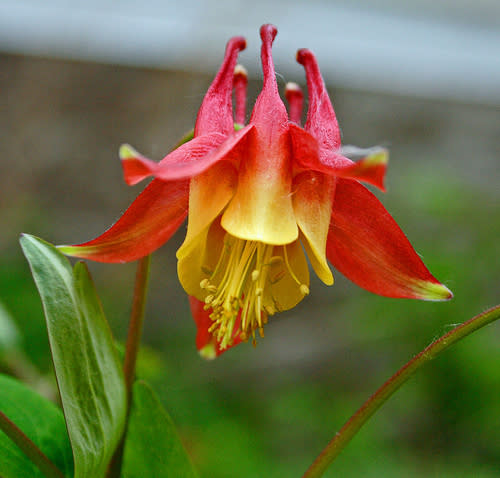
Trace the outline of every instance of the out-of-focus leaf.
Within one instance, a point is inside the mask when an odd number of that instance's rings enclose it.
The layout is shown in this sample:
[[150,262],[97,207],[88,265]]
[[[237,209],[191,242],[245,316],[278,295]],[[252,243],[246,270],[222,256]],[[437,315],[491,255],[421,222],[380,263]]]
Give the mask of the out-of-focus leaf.
[[87,268],[83,263],[77,263],[73,272],[68,260],[53,246],[33,236],[24,235],[21,239],[21,245],[28,260],[43,303],[53,360],[73,453],[75,466],[75,478],[102,477],[124,430],[126,411],[126,395],[123,375],[113,342],[112,336]]
[[[73,468],[72,452],[63,415],[59,408],[18,381],[10,377],[0,374],[0,410],[25,433],[56,466],[68,477],[72,476]],[[0,477],[5,478],[45,478],[42,473],[10,439],[0,430]]]
[[145,382],[136,382],[133,391],[133,400],[125,448],[123,472],[123,478],[141,478],[148,476],[159,478],[196,478],[197,475],[187,454],[180,440],[171,418],[162,406],[153,390]]
[[17,347],[19,344],[21,339],[20,334],[14,321],[7,310],[0,301],[0,356],[4,350]]

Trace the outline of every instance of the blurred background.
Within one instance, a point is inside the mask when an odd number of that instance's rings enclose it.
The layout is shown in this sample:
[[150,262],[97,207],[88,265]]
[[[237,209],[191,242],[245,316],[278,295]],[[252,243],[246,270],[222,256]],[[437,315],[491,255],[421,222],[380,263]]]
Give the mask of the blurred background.
[[[202,477],[299,477],[344,422],[383,381],[434,339],[500,300],[500,4],[495,0],[418,1],[403,3],[392,0],[369,1],[204,1],[198,2],[89,0],[85,2],[0,0],[0,369],[19,376],[50,395],[51,364],[41,304],[17,241],[21,232],[31,233],[57,244],[82,242],[98,235],[116,219],[142,188],[125,186],[116,151],[126,141],[148,156],[160,160],[193,125],[197,109],[220,63],[228,37],[246,35],[249,48],[239,56],[250,74],[250,99],[256,98],[261,85],[259,25],[272,21],[280,29],[273,48],[280,87],[290,80],[305,84],[302,68],[294,60],[296,50],[305,46],[315,51],[337,112],[345,144],[388,146],[392,154],[383,201],[434,274],[456,293],[451,303],[431,303],[380,298],[358,288],[337,273],[333,288],[312,279],[310,296],[298,307],[271,320],[256,348],[243,344],[210,363],[198,357],[194,344],[195,332],[186,297],[177,281],[175,251],[182,241],[185,228],[153,256],[152,275],[139,375],[151,382],[171,414]],[[494,324],[459,343],[413,377],[369,422],[325,475],[347,477],[500,476],[500,324]],[[125,341],[135,265],[89,265],[116,338]]]

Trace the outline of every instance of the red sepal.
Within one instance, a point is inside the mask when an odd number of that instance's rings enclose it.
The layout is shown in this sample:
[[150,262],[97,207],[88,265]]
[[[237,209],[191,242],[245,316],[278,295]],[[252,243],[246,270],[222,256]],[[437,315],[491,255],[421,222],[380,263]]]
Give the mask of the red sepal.
[[395,221],[376,197],[362,185],[355,181],[339,179],[336,188],[331,221],[327,242],[327,256],[332,265],[348,278],[359,286],[379,295],[400,298],[409,298],[433,300],[444,300],[452,297],[451,292],[432,276]]
[[112,226],[100,236],[86,243],[70,246],[59,246],[60,251],[67,255],[109,263],[121,263],[136,260],[153,252],[169,240],[186,218],[188,206],[189,180],[172,182],[153,180],[135,200],[113,226]]
[[139,155],[122,157],[122,165],[126,182],[131,185],[151,175],[164,181],[186,179],[200,174],[219,161],[229,159],[232,152],[247,136],[254,126],[249,125],[227,137],[218,133],[212,133],[197,137],[168,154],[163,160],[157,163]]
[[193,318],[197,327],[196,344],[197,349],[202,357],[208,359],[213,359],[237,344],[241,343],[241,340],[237,331],[239,327],[239,316],[236,323],[235,332],[233,336],[233,344],[224,349],[221,350],[214,336],[208,330],[213,323],[213,322],[209,316],[211,312],[204,309],[205,303],[192,296],[189,296],[189,301]]
[[381,156],[381,161],[375,161],[371,158],[363,158],[356,162],[354,162],[337,152],[332,151],[319,147],[316,140],[311,134],[294,124],[290,124],[289,127],[295,167],[300,170],[314,170],[328,175],[359,180],[375,186],[385,192],[385,188],[383,183],[387,166],[387,158]]

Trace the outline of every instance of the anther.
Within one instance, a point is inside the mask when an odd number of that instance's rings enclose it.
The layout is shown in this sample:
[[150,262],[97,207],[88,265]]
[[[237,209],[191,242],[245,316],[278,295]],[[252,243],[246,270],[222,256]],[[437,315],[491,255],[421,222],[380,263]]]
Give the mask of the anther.
[[276,311],[276,309],[271,305],[266,305],[264,308],[268,315],[274,315]]
[[309,287],[307,285],[303,284],[301,284],[299,289],[303,296],[305,296],[309,294],[310,292]]
[[280,256],[273,256],[268,262],[266,265],[270,265],[268,266],[274,265],[282,261],[284,259]]
[[226,234],[224,241],[224,248],[217,264],[211,276],[200,281],[200,286],[206,295],[204,309],[209,311],[211,322],[209,331],[219,343],[222,349],[232,345],[236,336],[243,341],[251,340],[255,343],[256,335],[264,337],[263,327],[268,322],[268,316],[274,314],[277,310],[277,306],[269,303],[264,305],[266,294],[265,288],[272,280],[272,276],[279,274],[278,280],[289,272],[290,266],[285,255],[272,256],[275,246],[252,241],[246,241]]
[[204,289],[208,287],[210,283],[208,279],[206,278],[204,278],[204,279],[200,281],[200,286],[203,290]]

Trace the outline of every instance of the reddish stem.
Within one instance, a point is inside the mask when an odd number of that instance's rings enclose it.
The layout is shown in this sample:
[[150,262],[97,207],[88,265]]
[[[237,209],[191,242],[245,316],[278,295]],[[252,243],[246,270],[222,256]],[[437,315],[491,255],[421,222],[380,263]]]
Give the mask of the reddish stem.
[[500,318],[500,304],[478,315],[458,326],[432,343],[401,368],[378,389],[351,417],[335,435],[308,469],[302,478],[320,478],[328,467],[346,446],[359,430],[368,420],[388,399],[398,389],[423,365],[434,358],[441,352],[478,329]]
[[12,422],[4,413],[0,411],[0,430],[2,430],[38,468],[47,478],[64,478],[63,473],[56,466],[19,427]]
[[[128,418],[132,401],[132,389],[135,378],[135,374],[137,359],[142,333],[149,275],[151,256],[147,255],[138,261],[131,315],[127,340],[123,367],[127,397],[127,421],[126,428],[128,423]],[[125,430],[122,439],[115,452],[108,468],[107,478],[120,478],[127,428]]]

